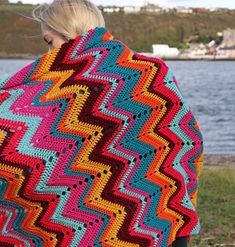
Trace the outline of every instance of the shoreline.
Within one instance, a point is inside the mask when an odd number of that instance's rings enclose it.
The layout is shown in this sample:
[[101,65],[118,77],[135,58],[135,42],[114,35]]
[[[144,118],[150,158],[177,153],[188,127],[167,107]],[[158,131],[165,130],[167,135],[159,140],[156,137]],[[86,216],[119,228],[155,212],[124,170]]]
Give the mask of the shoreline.
[[163,60],[168,61],[211,61],[215,62],[220,61],[235,61],[235,58],[221,58],[217,59],[219,58],[214,59],[206,58],[162,58]]
[[[165,58],[163,57],[159,59],[161,59],[165,61],[215,61],[213,62],[222,61],[235,61],[235,57],[233,58],[213,58],[207,57],[193,58],[183,57],[169,58]],[[13,54],[5,55],[7,54],[1,55],[0,53],[0,60],[7,59],[22,59],[33,60],[37,58],[39,56],[41,56],[47,53],[45,53],[36,55],[30,54]],[[143,52],[143,55],[149,56],[151,57],[155,57],[148,54],[144,54]],[[141,52],[140,54],[142,54]]]
[[235,156],[233,155],[214,154],[204,154],[204,168],[208,168],[213,167],[222,168],[226,167],[227,168],[234,168],[235,170]]
[[38,56],[42,56],[40,55],[17,55],[13,56],[0,56],[0,60],[12,60],[16,59],[29,60],[35,60]]

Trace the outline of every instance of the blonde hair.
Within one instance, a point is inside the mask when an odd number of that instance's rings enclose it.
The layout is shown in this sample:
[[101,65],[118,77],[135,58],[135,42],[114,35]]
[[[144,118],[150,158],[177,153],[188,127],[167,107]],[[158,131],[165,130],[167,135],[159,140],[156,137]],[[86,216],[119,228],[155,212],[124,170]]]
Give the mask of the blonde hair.
[[70,39],[74,39],[77,35],[81,35],[82,33],[94,28],[99,27],[105,27],[105,22],[101,12],[94,4],[87,0],[55,0],[50,4],[46,4],[40,5],[35,8],[32,13],[33,19],[37,21],[47,25],[51,29],[64,37],[68,40]]

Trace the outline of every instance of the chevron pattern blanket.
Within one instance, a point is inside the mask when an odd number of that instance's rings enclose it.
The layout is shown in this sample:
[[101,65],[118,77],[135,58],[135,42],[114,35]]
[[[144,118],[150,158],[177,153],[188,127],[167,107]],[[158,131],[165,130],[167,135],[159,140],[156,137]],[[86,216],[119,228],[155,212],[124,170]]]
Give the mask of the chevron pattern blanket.
[[201,132],[191,110],[183,98],[172,72],[162,60],[137,54],[115,38],[104,28],[97,28],[91,30],[38,58],[13,76],[1,82],[0,101],[0,246],[79,246],[83,247],[104,246],[126,246],[131,247],[144,246],[168,246],[178,237],[199,233],[200,224],[195,210],[199,176],[201,172],[203,161],[203,148]]

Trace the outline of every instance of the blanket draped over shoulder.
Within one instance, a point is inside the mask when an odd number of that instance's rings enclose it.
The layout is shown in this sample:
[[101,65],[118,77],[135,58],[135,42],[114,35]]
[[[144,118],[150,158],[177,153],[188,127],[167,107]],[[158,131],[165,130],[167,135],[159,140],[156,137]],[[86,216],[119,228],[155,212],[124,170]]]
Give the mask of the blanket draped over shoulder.
[[184,100],[175,78],[171,71],[161,59],[147,57],[133,51],[116,39],[104,28],[95,28],[62,45],[43,55],[11,77],[1,82],[0,101],[0,246],[78,246],[85,247],[92,246],[135,247],[155,246],[166,247],[179,237],[197,234],[201,228],[195,209],[199,178],[203,164],[203,146],[201,132],[192,112]]

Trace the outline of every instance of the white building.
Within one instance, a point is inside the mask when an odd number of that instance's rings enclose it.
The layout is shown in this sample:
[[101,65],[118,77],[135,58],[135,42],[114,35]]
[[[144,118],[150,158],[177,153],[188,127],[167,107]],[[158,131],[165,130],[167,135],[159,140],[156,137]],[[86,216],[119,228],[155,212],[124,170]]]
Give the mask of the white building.
[[110,13],[120,12],[121,10],[121,8],[119,7],[114,7],[116,6],[112,7],[106,6],[108,7],[104,7],[103,10],[103,12]]
[[141,9],[143,12],[158,13],[162,12],[162,8],[157,5],[148,3],[146,4],[145,5],[141,7]]
[[223,40],[221,44],[217,47],[217,51],[216,58],[219,59],[235,59],[235,29],[231,29],[229,28],[225,30],[224,30],[221,36],[223,36]]
[[177,7],[176,11],[178,12],[176,13],[189,14],[193,13],[193,9],[189,8],[181,7]]
[[235,48],[235,29],[231,29],[229,28],[223,31],[223,40],[221,45],[219,45],[223,48]]
[[153,51],[153,55],[157,57],[164,58],[175,58],[179,56],[180,52],[178,48],[170,47],[168,46],[170,45],[164,44],[153,44],[152,47]]
[[214,12],[217,11],[217,8],[210,8],[209,10],[210,12]]
[[140,12],[141,8],[140,6],[126,6],[123,8],[125,14],[126,13],[136,13]]

